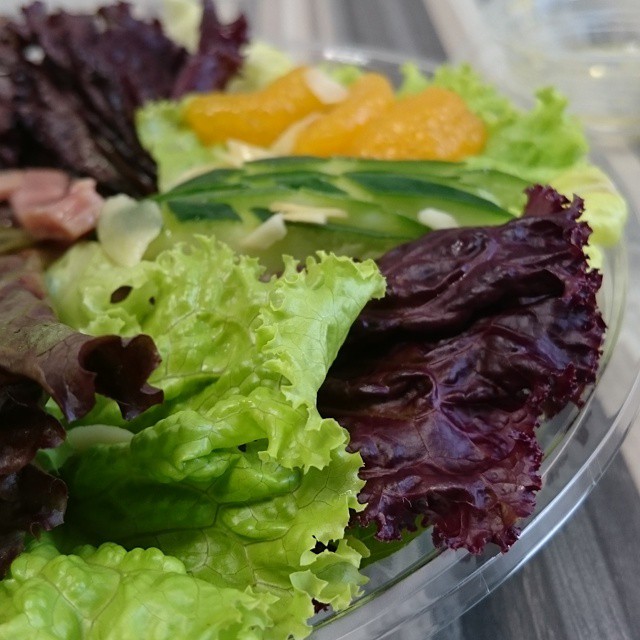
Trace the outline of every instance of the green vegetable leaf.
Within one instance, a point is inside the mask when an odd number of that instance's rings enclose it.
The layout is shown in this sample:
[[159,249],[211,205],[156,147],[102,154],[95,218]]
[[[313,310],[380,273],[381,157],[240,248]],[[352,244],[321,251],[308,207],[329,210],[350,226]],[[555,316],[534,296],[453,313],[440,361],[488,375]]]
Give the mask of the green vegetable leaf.
[[588,149],[587,141],[582,128],[577,119],[566,113],[567,100],[553,89],[542,89],[536,93],[536,104],[530,111],[518,113],[513,117],[496,124],[482,155],[470,159],[471,166],[477,164],[512,172],[533,182],[545,183],[559,173],[585,160]]
[[202,640],[258,640],[273,623],[269,611],[276,599],[271,594],[220,587],[189,575],[183,563],[154,549],[128,551],[109,542],[98,549],[83,547],[73,555],[60,555],[52,545],[44,544],[21,556],[13,563],[10,575],[0,583],[0,639],[29,638],[35,640],[120,640],[195,638]]
[[578,194],[585,202],[585,212],[581,218],[590,224],[592,230],[591,242],[605,247],[615,245],[620,241],[628,215],[628,206],[625,200],[617,190],[610,178],[600,168],[587,164],[578,165],[559,175],[555,176],[551,182],[552,186],[567,197],[572,198],[574,194]]
[[495,169],[521,177],[531,183],[548,181],[560,172],[584,160],[588,149],[587,141],[580,123],[566,112],[567,100],[550,87],[537,91],[535,104],[531,110],[520,109],[494,86],[486,81],[468,65],[443,65],[436,70],[432,78],[428,78],[414,65],[408,64],[403,67],[404,80],[399,91],[403,95],[416,93],[434,85],[449,89],[461,96],[470,109],[482,119],[488,130],[488,140],[483,153],[468,159],[469,166]]
[[243,65],[238,75],[229,82],[226,90],[231,93],[244,93],[256,91],[265,87],[278,78],[292,70],[295,66],[293,59],[285,52],[267,43],[257,40],[244,47],[243,52],[244,60]]
[[200,172],[208,167],[217,166],[226,160],[226,150],[222,147],[209,147],[202,144],[194,132],[183,124],[180,116],[181,102],[160,101],[158,102],[148,102],[136,112],[136,130],[143,147],[152,155],[158,166],[158,181],[160,189],[164,190],[184,179],[193,171]]
[[[93,545],[107,540],[131,547],[156,547],[182,561],[191,575],[222,588],[274,596],[272,637],[307,634],[306,620],[313,614],[312,598],[341,608],[349,603],[363,581],[357,572],[362,549],[343,540],[350,510],[362,508],[358,502],[360,457],[346,452],[347,434],[335,421],[321,418],[316,408],[316,394],[355,317],[370,297],[383,295],[384,282],[375,265],[321,253],[303,266],[289,259],[281,276],[265,280],[256,260],[235,255],[227,246],[205,238],[196,238],[192,244],[179,246],[130,269],[113,266],[95,243],[73,249],[49,273],[50,291],[60,314],[94,335],[115,327],[123,334],[138,330],[151,335],[164,359],[152,382],[165,390],[166,403],[125,425],[110,405],[105,403],[83,421],[126,427],[135,433],[130,440],[98,442],[103,429],[91,429],[92,445],[76,451],[60,469],[72,497],[67,515],[67,525]],[[78,259],[88,260],[92,268],[77,271]]]

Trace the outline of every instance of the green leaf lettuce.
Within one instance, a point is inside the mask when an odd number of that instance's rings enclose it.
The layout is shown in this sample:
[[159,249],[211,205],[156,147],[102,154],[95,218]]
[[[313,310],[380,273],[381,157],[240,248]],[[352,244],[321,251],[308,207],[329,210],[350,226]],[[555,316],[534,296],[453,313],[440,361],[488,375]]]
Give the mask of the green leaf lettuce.
[[[549,184],[571,199],[575,193],[585,200],[585,211],[583,218],[593,229],[592,244],[606,247],[614,245],[620,240],[628,213],[625,201],[607,176],[588,160],[588,143],[579,119],[569,113],[566,98],[552,88],[543,88],[536,91],[534,105],[528,110],[520,108],[486,81],[468,65],[445,65],[437,69],[432,79],[425,76],[416,65],[408,64],[403,67],[403,82],[399,91],[402,96],[416,93],[433,84],[447,88],[458,93],[487,126],[488,134],[487,144],[482,153],[467,160],[469,167],[497,169],[524,179],[531,183]],[[592,245],[588,250],[599,253]]]
[[[60,469],[71,496],[66,525],[56,537],[60,551],[73,552],[78,539],[94,545],[112,542],[127,548],[156,548],[183,563],[189,576],[213,587],[249,595],[251,607],[269,617],[263,638],[305,637],[314,600],[340,608],[347,606],[364,582],[358,571],[363,545],[343,538],[351,510],[358,508],[360,456],[346,452],[347,434],[335,421],[321,418],[316,409],[316,394],[355,317],[370,297],[383,295],[384,282],[374,264],[323,254],[307,261],[303,270],[290,259],[280,277],[265,280],[258,262],[234,254],[228,247],[209,239],[199,238],[128,269],[114,266],[96,243],[73,248],[49,273],[50,294],[63,319],[93,335],[112,330],[124,335],[138,331],[152,335],[164,360],[151,381],[165,391],[166,403],[125,424],[106,400],[70,432],[98,423],[131,429],[133,437],[74,450]],[[90,631],[79,638],[99,638]]]
[[201,640],[258,640],[272,623],[268,611],[276,598],[267,594],[259,596],[252,592],[220,587],[188,575],[183,563],[154,549],[128,551],[109,542],[98,549],[83,546],[75,555],[62,555],[50,544],[42,544],[14,561],[10,576],[0,583],[0,640],[27,638],[34,640],[74,640],[82,638],[99,638],[103,640],[168,640],[194,638]]

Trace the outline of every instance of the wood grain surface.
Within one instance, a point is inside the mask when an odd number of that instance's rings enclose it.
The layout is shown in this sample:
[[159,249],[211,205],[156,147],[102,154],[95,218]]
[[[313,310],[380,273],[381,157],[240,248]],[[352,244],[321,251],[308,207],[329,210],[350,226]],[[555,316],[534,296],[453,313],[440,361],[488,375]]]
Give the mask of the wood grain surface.
[[434,637],[438,640],[638,640],[640,636],[640,556],[637,551],[640,531],[640,497],[622,456],[618,455],[591,494],[562,529],[531,559],[499,588],[452,624]]

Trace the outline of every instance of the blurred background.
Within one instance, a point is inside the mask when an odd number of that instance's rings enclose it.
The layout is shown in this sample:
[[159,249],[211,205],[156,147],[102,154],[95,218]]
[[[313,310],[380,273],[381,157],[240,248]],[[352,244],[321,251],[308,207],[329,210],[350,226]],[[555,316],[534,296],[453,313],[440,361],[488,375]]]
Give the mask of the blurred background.
[[456,0],[446,3],[435,0],[426,0],[425,4],[437,27],[450,60],[472,60],[486,74],[522,100],[530,99],[531,87],[550,85],[558,87],[569,98],[572,110],[581,116],[594,133],[616,136],[620,134],[638,137],[640,132],[640,3],[636,0]]

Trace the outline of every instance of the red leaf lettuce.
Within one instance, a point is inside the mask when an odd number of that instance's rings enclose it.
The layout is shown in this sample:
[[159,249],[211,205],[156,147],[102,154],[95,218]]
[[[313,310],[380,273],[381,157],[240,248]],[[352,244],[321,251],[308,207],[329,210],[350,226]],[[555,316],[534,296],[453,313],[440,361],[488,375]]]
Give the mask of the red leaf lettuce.
[[550,188],[531,187],[524,216],[499,227],[464,228],[439,231],[392,250],[378,261],[388,282],[387,297],[367,304],[332,368],[318,399],[322,415],[334,417],[351,432],[351,448],[360,452],[365,464],[360,476],[367,482],[359,498],[368,505],[357,517],[362,526],[376,522],[379,540],[399,539],[404,529],[414,530],[418,519],[425,526],[432,525],[435,544],[478,552],[490,541],[506,550],[518,537],[517,521],[532,513],[541,480],[538,472],[542,456],[534,431],[544,417],[551,417],[570,402],[579,404],[587,387],[595,381],[605,325],[595,302],[602,275],[588,267],[583,248],[591,230],[577,219],[583,211],[581,199],[571,202]]
[[162,392],[149,386],[145,381],[161,361],[151,337],[141,335],[128,339],[112,336],[93,337],[81,334],[58,322],[45,297],[39,262],[35,255],[0,256],[0,431],[0,576],[4,573],[12,559],[21,551],[26,533],[35,535],[42,530],[49,530],[62,523],[68,493],[63,482],[39,469],[32,462],[39,449],[56,447],[65,439],[65,432],[58,420],[45,411],[44,404],[49,396],[57,403],[66,419],[70,421],[86,415],[95,404],[95,394],[100,393],[116,400],[124,417],[132,418],[150,406],[162,401]]
[[155,162],[142,147],[136,133],[134,120],[135,110],[147,101],[179,96],[187,92],[221,89],[241,65],[240,47],[247,40],[247,24],[243,16],[228,25],[220,25],[211,2],[205,1],[199,50],[192,55],[168,38],[157,20],[145,21],[134,17],[131,5],[122,2],[101,8],[94,14],[78,14],[59,11],[48,13],[43,2],[36,2],[22,9],[22,20],[0,22],[0,168],[13,167],[49,166],[63,169],[75,175],[94,177],[103,193],[127,193],[136,197],[157,191]]

